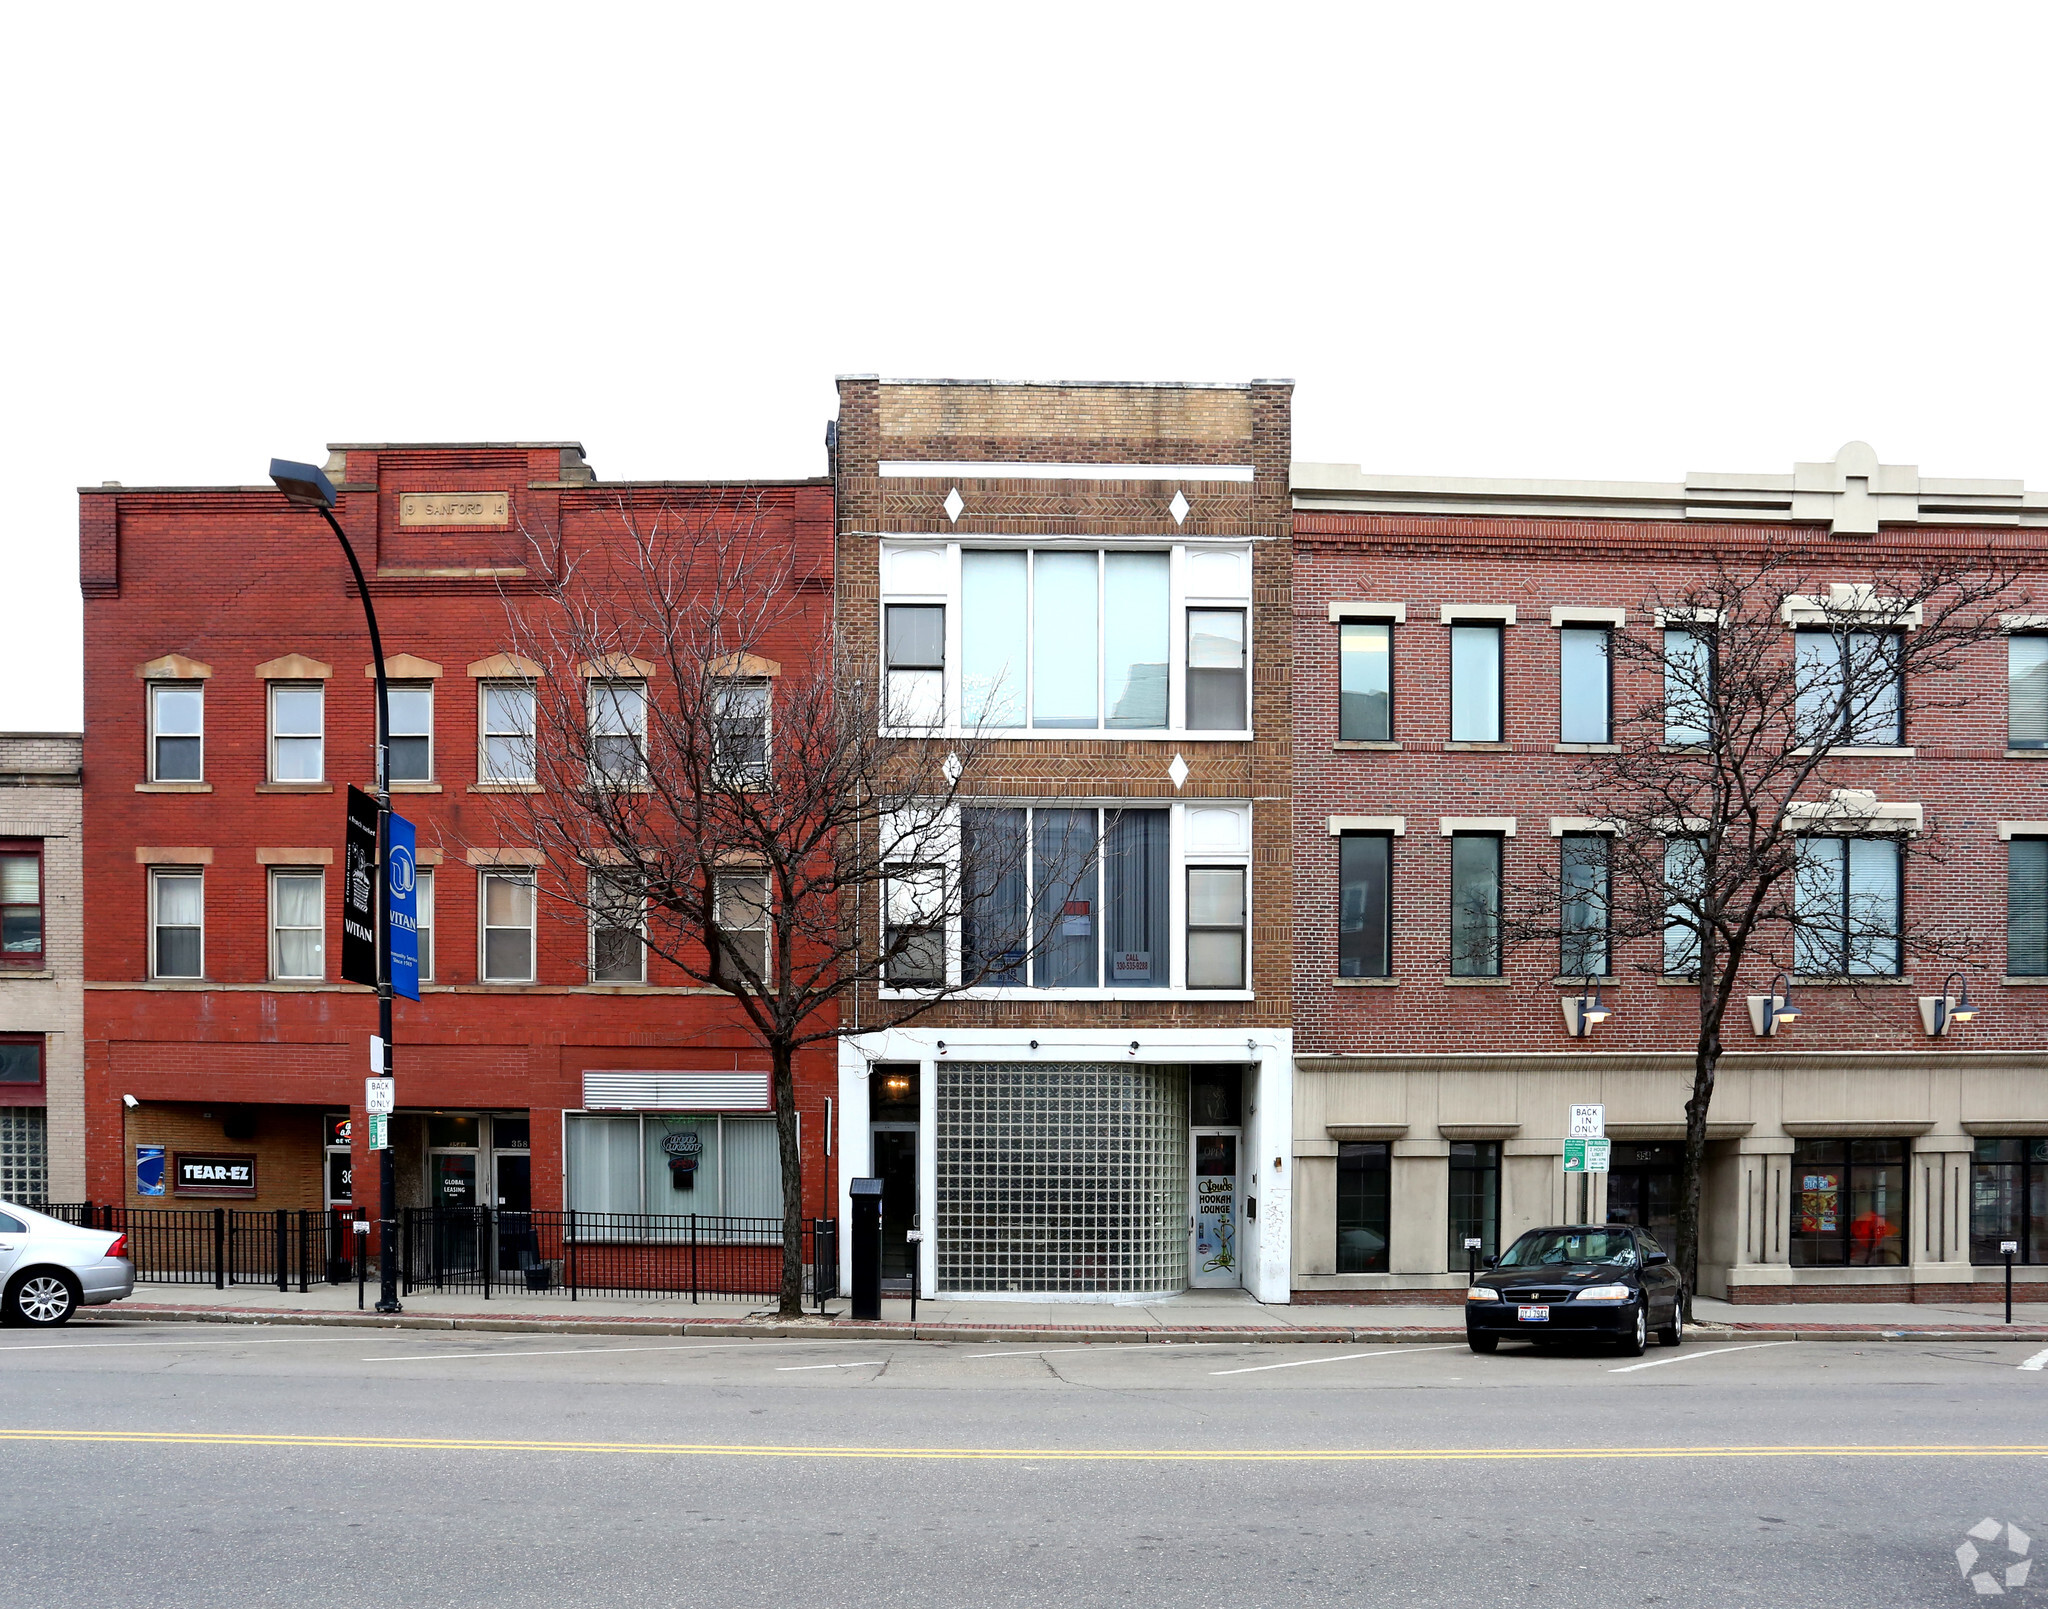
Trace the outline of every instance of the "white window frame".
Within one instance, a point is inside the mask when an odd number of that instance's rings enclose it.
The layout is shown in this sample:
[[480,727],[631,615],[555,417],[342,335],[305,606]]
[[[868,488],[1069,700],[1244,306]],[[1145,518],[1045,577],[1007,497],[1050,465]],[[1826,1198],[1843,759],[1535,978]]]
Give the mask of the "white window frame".
[[620,924],[602,922],[598,915],[600,891],[608,887],[627,893],[627,879],[594,869],[588,876],[587,895],[590,907],[587,965],[588,980],[595,985],[644,985],[647,980],[647,949],[646,944],[647,904],[643,888],[637,901],[638,919],[632,929],[637,942],[638,965],[635,976],[628,978],[600,978],[598,970],[598,944],[601,928],[620,931]]
[[[537,782],[538,691],[536,681],[524,678],[494,678],[478,682],[478,736],[477,761],[478,783],[483,786],[524,786]],[[528,701],[529,723],[524,733],[494,731],[489,727],[490,695],[494,691],[512,691],[524,693]],[[529,748],[528,765],[523,775],[501,774],[493,771],[490,761],[490,740],[493,736],[507,738],[523,737]]]
[[[197,981],[206,978],[205,872],[203,867],[165,867],[149,868],[148,915],[149,976],[152,980],[179,981]],[[194,974],[161,974],[158,969],[159,943],[159,889],[164,881],[172,878],[192,880],[200,886],[200,911],[199,932],[200,950],[198,971]]]
[[[272,981],[289,982],[326,982],[325,881],[324,869],[317,866],[303,867],[271,867],[267,879],[269,976]],[[321,968],[319,972],[308,974],[284,974],[280,965],[280,928],[278,918],[278,885],[282,878],[312,878],[320,886],[319,909],[321,914],[319,923]]]
[[[732,676],[716,678],[713,687],[712,733],[714,774],[722,785],[749,791],[770,787],[773,775],[774,733],[774,680],[764,677]],[[730,757],[722,752],[726,700],[739,692],[759,693],[761,700],[761,751],[758,769],[746,770],[731,766]]]
[[408,679],[389,683],[388,691],[395,701],[396,695],[402,691],[425,691],[427,707],[427,722],[425,733],[400,733],[395,726],[386,736],[394,746],[399,736],[415,737],[424,736],[427,743],[427,764],[425,774],[419,777],[398,778],[393,772],[390,780],[416,784],[436,781],[435,704],[435,683],[431,680]]
[[[498,867],[479,868],[477,915],[477,978],[480,983],[511,985],[531,984],[537,981],[538,902],[537,873],[535,867]],[[529,964],[527,974],[524,978],[492,977],[488,969],[488,935],[492,930],[517,931],[510,927],[493,928],[488,915],[488,888],[494,878],[522,882],[534,890],[532,917],[526,929],[529,937]]]
[[437,928],[435,904],[436,869],[429,867],[417,867],[415,878],[416,933],[425,937],[425,964],[418,969],[418,981],[422,983],[433,981],[433,965],[437,943]]
[[[589,752],[586,775],[589,786],[598,789],[630,789],[644,787],[648,779],[648,681],[641,677],[593,677],[586,679],[585,688]],[[599,732],[597,728],[598,713],[601,703],[608,703],[616,711],[616,694],[629,688],[639,693],[639,720],[636,728],[627,725],[618,731]],[[630,770],[616,773],[598,768],[596,761],[599,741],[617,741],[623,738],[630,739],[634,747],[634,762]]]
[[[980,735],[1001,739],[1033,740],[1091,738],[1152,742],[1181,738],[1196,741],[1248,741],[1254,736],[1258,614],[1251,595],[1255,548],[1249,543],[1090,538],[1071,540],[977,536],[969,540],[939,541],[893,536],[884,539],[879,552],[883,583],[875,609],[876,659],[886,685],[885,633],[887,607],[902,604],[933,604],[945,606],[944,726],[883,727],[888,736],[960,737],[970,734],[963,717],[962,658],[963,641],[962,554],[968,550],[1027,554],[1027,591],[1024,623],[1025,665],[1019,669],[1024,726],[980,728]],[[1167,642],[1169,673],[1166,725],[1154,728],[1109,728],[1105,688],[1105,627],[1099,589],[1096,615],[1097,725],[1089,728],[1042,728],[1029,725],[1035,616],[1034,553],[1162,552],[1168,555]],[[1244,681],[1248,727],[1236,730],[1187,727],[1187,659],[1190,610],[1243,610],[1246,618]],[[1191,562],[1217,552],[1235,555],[1240,585],[1229,591],[1211,591],[1200,576],[1208,567]],[[932,554],[937,563],[925,565],[938,590],[894,586],[891,573],[901,555]]]
[[[312,784],[326,781],[325,702],[326,683],[322,681],[274,680],[266,683],[267,779],[270,783]],[[300,692],[311,691],[320,695],[320,728],[318,733],[279,733],[277,725],[277,696],[280,691]],[[280,738],[290,741],[318,740],[320,762],[317,776],[285,778],[278,774],[277,759]]]
[[[146,683],[147,774],[149,782],[197,783],[205,780],[206,683],[204,679],[161,679]],[[200,762],[195,777],[167,779],[159,775],[158,754],[158,740],[161,735],[158,730],[157,711],[159,693],[165,690],[196,693],[199,699],[200,717],[197,739],[200,745]],[[169,734],[175,737],[186,737],[194,734]]]
[[768,868],[740,866],[728,871],[716,873],[714,879],[714,897],[718,923],[721,928],[725,927],[726,884],[743,880],[758,882],[761,890],[760,903],[761,921],[758,927],[740,927],[734,923],[731,932],[759,932],[762,936],[762,956],[758,971],[763,983],[772,985],[774,956],[771,938],[773,931],[773,888]]
[[[1027,984],[985,984],[962,989],[962,923],[958,906],[947,917],[947,982],[961,999],[1145,1001],[1188,1000],[1250,1000],[1256,998],[1251,940],[1257,921],[1257,894],[1251,872],[1255,808],[1248,800],[1195,800],[1079,798],[1052,803],[1029,798],[994,796],[974,798],[970,808],[1003,809],[1070,808],[1102,811],[1164,809],[1168,814],[1166,939],[1169,947],[1168,978],[1164,987],[1037,987]],[[1246,874],[1246,974],[1243,988],[1190,988],[1186,983],[1187,871],[1206,868],[1243,868]],[[928,831],[918,853],[905,859],[904,870],[943,857],[952,873],[957,879],[961,824],[957,807]],[[1237,816],[1238,842],[1232,849],[1190,846],[1189,811],[1223,811]],[[913,1000],[930,990],[883,981],[878,988],[882,998]],[[1106,925],[1099,911],[1095,931],[1100,965]],[[1026,910],[1035,910],[1036,891],[1027,875]],[[1026,822],[1026,856],[1029,865],[1030,824]],[[1106,904],[1098,888],[1097,905]],[[1104,874],[1098,857],[1097,877]]]
[[[1186,981],[1188,991],[1208,998],[1244,990],[1249,984],[1252,964],[1250,906],[1250,868],[1244,865],[1214,862],[1205,857],[1182,868],[1183,880],[1191,885],[1195,875],[1202,873],[1233,873],[1241,880],[1243,916],[1235,931],[1239,932],[1242,940],[1240,978],[1236,985],[1198,985]],[[1183,963],[1193,935],[1196,931],[1223,932],[1233,929],[1213,925],[1195,926],[1190,915],[1184,917],[1183,931],[1179,936],[1183,951]]]

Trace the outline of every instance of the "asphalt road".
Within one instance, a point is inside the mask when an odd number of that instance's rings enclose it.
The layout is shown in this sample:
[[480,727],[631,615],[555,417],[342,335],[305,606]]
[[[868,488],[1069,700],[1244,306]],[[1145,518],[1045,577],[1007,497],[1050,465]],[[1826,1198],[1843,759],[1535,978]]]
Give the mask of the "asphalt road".
[[[2048,1374],[2036,1344],[1693,1343],[1643,1356],[1419,1346],[1183,1345],[1016,1346],[834,1340],[725,1342],[136,1324],[0,1334],[0,1602],[26,1606],[454,1605],[539,1606],[1283,1604],[1914,1605],[1976,1601],[1955,1553],[1968,1540],[1996,1584],[2048,1542]],[[2043,1581],[2015,1582],[2008,1599],[2048,1601]]]

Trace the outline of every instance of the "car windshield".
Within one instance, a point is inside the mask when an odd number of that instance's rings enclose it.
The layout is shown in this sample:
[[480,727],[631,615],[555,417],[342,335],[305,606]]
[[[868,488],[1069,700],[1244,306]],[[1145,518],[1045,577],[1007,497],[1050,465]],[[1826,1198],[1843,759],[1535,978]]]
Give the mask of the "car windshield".
[[1523,1267],[1576,1264],[1607,1264],[1632,1267],[1637,1261],[1633,1238],[1626,1230],[1545,1230],[1528,1232],[1518,1239],[1498,1261],[1501,1267]]

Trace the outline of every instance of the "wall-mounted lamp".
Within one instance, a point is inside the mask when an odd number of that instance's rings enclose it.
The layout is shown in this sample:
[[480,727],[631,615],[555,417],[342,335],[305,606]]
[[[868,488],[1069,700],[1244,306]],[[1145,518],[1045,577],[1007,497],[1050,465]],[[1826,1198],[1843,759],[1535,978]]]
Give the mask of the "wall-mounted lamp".
[[[1919,1007],[1925,1031],[1931,1037],[1945,1037],[1953,1023],[1966,1023],[1974,1019],[1976,1012],[1969,999],[1966,978],[1959,972],[1952,972],[1944,981],[1942,994],[1937,997],[1919,997]],[[1959,993],[1951,993],[1952,984],[1960,984]]]
[[138,1108],[140,1104],[139,1100],[131,1094],[124,1093],[121,1098],[125,1108],[132,1109]]
[[1781,971],[1773,980],[1768,994],[1747,996],[1747,1001],[1753,1030],[1758,1037],[1774,1037],[1782,1025],[1796,1020],[1800,1013],[1790,998],[1789,976]]
[[936,1043],[936,1049],[941,1054],[945,1054],[947,1049],[946,1042],[939,1039]]
[[1611,1017],[1611,1010],[1604,1005],[1598,980],[1588,975],[1580,995],[1563,997],[1560,1002],[1569,1036],[1576,1038],[1590,1037],[1593,1028]]

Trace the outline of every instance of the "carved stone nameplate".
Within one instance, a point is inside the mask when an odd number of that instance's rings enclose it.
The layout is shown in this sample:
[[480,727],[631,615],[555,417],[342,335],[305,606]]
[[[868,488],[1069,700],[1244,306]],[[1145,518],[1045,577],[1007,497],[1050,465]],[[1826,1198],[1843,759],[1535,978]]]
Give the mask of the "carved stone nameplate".
[[402,492],[399,502],[400,526],[405,527],[468,526],[507,526],[509,522],[509,493],[501,491]]

